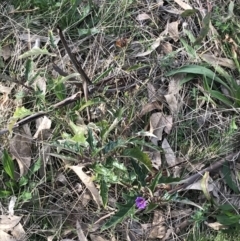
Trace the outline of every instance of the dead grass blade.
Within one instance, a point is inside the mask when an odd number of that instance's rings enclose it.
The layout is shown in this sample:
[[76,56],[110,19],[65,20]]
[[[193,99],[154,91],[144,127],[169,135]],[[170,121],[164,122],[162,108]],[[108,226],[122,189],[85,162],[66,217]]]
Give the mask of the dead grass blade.
[[192,7],[186,3],[181,0],[174,0],[174,2],[175,2],[181,7],[185,10],[190,9],[192,9]]

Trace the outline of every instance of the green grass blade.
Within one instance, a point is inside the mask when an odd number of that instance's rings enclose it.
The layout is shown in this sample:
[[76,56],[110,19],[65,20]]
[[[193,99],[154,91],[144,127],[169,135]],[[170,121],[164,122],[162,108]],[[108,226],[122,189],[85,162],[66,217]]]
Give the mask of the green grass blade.
[[12,159],[6,150],[4,150],[3,153],[3,159],[2,157],[3,166],[4,170],[13,181],[14,179],[14,163]]

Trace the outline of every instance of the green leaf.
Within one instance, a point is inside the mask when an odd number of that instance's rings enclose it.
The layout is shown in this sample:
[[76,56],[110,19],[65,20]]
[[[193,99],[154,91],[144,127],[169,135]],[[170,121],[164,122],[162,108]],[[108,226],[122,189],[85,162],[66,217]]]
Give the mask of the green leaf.
[[146,210],[145,208],[144,213],[149,213],[156,209],[159,205],[160,204],[152,203],[152,202],[148,204]]
[[41,55],[56,56],[56,54],[50,53],[48,51],[45,47],[45,49],[41,49],[38,47],[33,47],[32,49],[19,56],[18,59],[21,59],[26,58],[32,56],[36,56],[34,57]]
[[24,192],[20,195],[19,199],[26,202],[27,201],[31,200],[32,199],[32,195],[31,192]]
[[188,17],[192,16],[197,12],[199,11],[196,9],[188,9],[184,11],[181,13],[182,18],[183,17]]
[[146,178],[148,174],[148,169],[144,166],[139,165],[133,158],[131,161],[131,165],[132,164],[135,174],[135,175],[137,178],[137,179],[140,183],[140,185],[144,187],[145,185],[146,187]]
[[56,84],[54,88],[54,92],[57,98],[61,101],[65,99],[66,97],[66,89],[64,84],[59,82],[59,83]]
[[201,25],[203,25],[202,29],[201,29],[198,37],[194,43],[193,42],[194,47],[196,45],[200,45],[203,40],[207,35],[209,31],[210,26],[210,22],[211,14],[209,11],[205,16],[203,20],[203,24]]
[[0,198],[4,198],[8,197],[13,194],[12,191],[6,190],[4,190],[0,189]]
[[30,59],[29,58],[26,62],[25,71],[25,79],[30,83],[31,83],[31,79],[33,68],[33,61]]
[[119,139],[116,141],[110,141],[105,145],[103,149],[103,153],[106,154],[117,149],[118,148],[125,148],[127,144],[125,140]]
[[137,160],[141,163],[150,171],[152,170],[152,164],[150,159],[148,155],[140,150],[138,147],[134,147],[134,148],[124,150],[123,155],[126,156],[133,158]]
[[94,140],[92,131],[89,127],[88,130],[88,135],[86,140],[88,143],[91,150],[94,150]]
[[3,166],[4,170],[12,180],[16,179],[14,177],[14,163],[12,159],[6,150],[4,150],[3,152],[2,163],[3,161]]
[[109,221],[108,221],[102,226],[101,231],[101,232],[109,228],[114,227],[119,223],[123,222],[124,219],[134,214],[135,212],[135,201],[136,197],[130,197],[132,198],[128,198],[127,203],[124,205],[117,204],[118,208],[118,212],[111,217]]
[[27,183],[28,185],[29,180],[26,176],[22,176],[19,181],[19,183],[18,183],[20,187],[25,186]]
[[108,202],[108,193],[109,189],[108,185],[105,180],[102,179],[100,183],[100,196],[101,196],[104,208],[106,208],[106,206]]
[[78,29],[78,32],[79,36],[83,37],[82,36],[90,35],[92,36],[98,33],[100,33],[100,29],[99,29],[95,27],[91,28],[85,29]]
[[154,192],[156,187],[159,182],[160,178],[162,177],[162,173],[159,171],[158,173],[154,178],[149,186],[149,189],[153,192]]
[[195,50],[189,45],[187,43],[184,39],[180,39],[180,40],[189,56],[193,59],[196,60],[198,57]]
[[239,224],[240,216],[240,215],[226,216],[228,215],[217,215],[217,221],[222,224],[225,225],[234,225]]
[[113,68],[112,67],[106,70],[97,77],[93,82],[94,84],[97,83],[98,83],[98,81],[102,79],[106,76],[111,72]]
[[38,171],[41,167],[42,166],[42,162],[40,158],[30,167],[30,171],[29,172],[31,175]]
[[170,71],[170,72],[166,74],[166,76],[170,76],[174,75],[178,73],[184,73],[193,74],[202,75],[206,77],[211,80],[215,80],[219,83],[226,87],[230,92],[231,90],[230,88],[223,80],[216,76],[216,73],[209,69],[205,67],[197,65],[186,65],[188,66],[184,66],[176,70]]
[[209,90],[208,92],[210,93],[211,97],[212,97],[219,100],[220,101],[225,104],[232,107],[233,103],[231,100],[224,95],[218,91],[214,90]]
[[226,160],[222,168],[222,170],[224,177],[224,179],[229,187],[237,194],[239,194],[240,193],[238,188],[234,181],[232,179],[231,174],[231,170],[229,166],[229,164]]
[[85,108],[96,104],[100,104],[105,102],[103,98],[99,97],[95,97],[97,98],[94,98],[90,100],[89,100],[84,104],[83,104],[79,110],[79,112],[80,112],[85,109]]

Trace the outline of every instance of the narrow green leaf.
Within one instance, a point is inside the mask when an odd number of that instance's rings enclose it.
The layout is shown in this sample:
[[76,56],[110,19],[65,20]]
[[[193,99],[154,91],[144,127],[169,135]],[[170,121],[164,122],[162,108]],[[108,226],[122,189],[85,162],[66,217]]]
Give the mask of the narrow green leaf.
[[188,9],[184,11],[181,13],[182,18],[183,17],[188,17],[192,16],[197,12],[199,11],[196,9]]
[[220,101],[229,106],[232,107],[233,103],[230,99],[231,98],[228,98],[218,91],[214,90],[209,90],[209,92],[211,96],[212,97],[219,100]]
[[48,51],[45,47],[45,49],[41,49],[37,47],[35,47],[30,50],[26,52],[18,57],[20,59],[26,58],[32,56],[47,55],[52,56],[56,56],[56,54],[50,53]]
[[13,194],[12,191],[4,190],[0,189],[0,198],[4,198],[8,197]]
[[83,104],[79,110],[79,112],[80,112],[87,107],[97,104],[99,104],[104,103],[104,99],[100,97],[95,97],[97,98],[94,98],[88,101],[84,104]]
[[113,68],[112,67],[106,70],[97,77],[93,82],[94,84],[97,83],[98,83],[98,81],[102,79],[106,76],[111,72]]
[[135,148],[127,149],[123,152],[124,157],[125,156],[128,156],[137,160],[141,163],[150,171],[152,170],[152,164],[150,159],[147,154],[141,151],[138,147],[133,147]]
[[240,216],[240,215],[226,216],[228,215],[217,215],[217,221],[222,224],[225,225],[232,225],[239,224]]
[[180,39],[180,40],[189,56],[193,59],[196,60],[198,57],[195,50],[193,49],[195,48],[193,48],[189,45],[188,44],[184,39]]
[[210,26],[210,22],[211,14],[209,11],[205,16],[203,20],[203,24],[202,29],[201,29],[198,37],[194,43],[193,44],[194,46],[199,45],[200,45],[203,40],[207,35],[209,31]]
[[104,208],[106,208],[106,206],[108,202],[108,192],[109,188],[108,185],[105,180],[102,179],[100,183],[100,196],[101,196]]
[[42,162],[40,158],[30,167],[29,173],[31,174],[31,175],[38,171],[41,167],[42,166]]
[[159,204],[153,203],[152,202],[148,204],[146,210],[145,208],[144,213],[150,213],[154,210],[159,206]]
[[12,159],[6,150],[4,150],[3,152],[2,163],[3,161],[3,166],[4,170],[12,180],[16,179],[14,177],[14,163]]
[[197,65],[186,65],[188,66],[184,66],[176,70],[171,71],[166,74],[166,76],[170,76],[174,75],[178,73],[183,73],[194,74],[201,75],[205,76],[211,80],[215,80],[224,86],[230,91],[232,90],[230,88],[223,80],[216,76],[216,73],[215,73],[211,70],[205,67]]
[[159,182],[160,178],[162,177],[162,173],[159,171],[158,173],[154,178],[149,186],[149,189],[153,192],[154,192],[156,187]]
[[240,193],[238,188],[234,181],[232,179],[231,174],[231,170],[229,166],[229,164],[226,160],[222,168],[222,170],[224,177],[224,179],[229,187],[234,191],[234,193],[238,194]]
[[64,84],[60,82],[56,84],[54,90],[54,92],[57,98],[61,101],[65,99],[66,97],[66,89]]
[[128,200],[128,202],[124,205],[117,204],[118,208],[119,209],[117,213],[112,216],[109,221],[108,221],[102,226],[101,231],[101,232],[109,228],[114,227],[119,223],[123,222],[124,219],[134,214],[135,212],[135,198],[130,199],[132,200]]
[[33,61],[30,59],[29,58],[26,62],[25,69],[25,78],[27,82],[28,80],[29,84],[31,79],[33,67]]

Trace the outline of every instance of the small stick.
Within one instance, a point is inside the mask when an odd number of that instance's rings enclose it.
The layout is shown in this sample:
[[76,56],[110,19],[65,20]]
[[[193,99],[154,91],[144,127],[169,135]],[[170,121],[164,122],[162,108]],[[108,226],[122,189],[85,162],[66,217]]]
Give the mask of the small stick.
[[185,180],[184,179],[184,184],[181,185],[173,189],[168,192],[169,194],[173,194],[176,193],[176,192],[186,188],[187,187],[192,184],[203,176],[205,172],[211,172],[218,169],[224,164],[226,160],[231,161],[234,159],[234,160],[238,157],[240,152],[236,152],[238,153],[233,153],[221,159],[215,163],[206,168],[191,176]]

